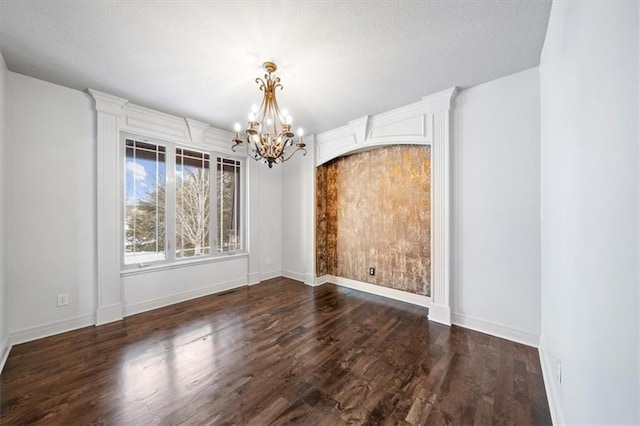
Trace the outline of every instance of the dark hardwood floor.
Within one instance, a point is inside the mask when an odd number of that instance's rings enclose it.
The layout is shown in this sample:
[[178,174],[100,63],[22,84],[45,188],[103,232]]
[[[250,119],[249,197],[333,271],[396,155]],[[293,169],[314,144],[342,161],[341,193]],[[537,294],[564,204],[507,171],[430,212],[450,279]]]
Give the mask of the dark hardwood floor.
[[313,288],[289,279],[279,278],[255,286],[209,296],[125,318],[122,322],[82,329],[13,347],[0,380],[0,423],[10,425],[38,423],[50,425],[101,424],[132,425],[165,424],[301,424],[306,425],[373,424],[508,424],[519,425],[551,423],[536,349],[454,326],[450,328],[426,320],[426,309],[331,285]]

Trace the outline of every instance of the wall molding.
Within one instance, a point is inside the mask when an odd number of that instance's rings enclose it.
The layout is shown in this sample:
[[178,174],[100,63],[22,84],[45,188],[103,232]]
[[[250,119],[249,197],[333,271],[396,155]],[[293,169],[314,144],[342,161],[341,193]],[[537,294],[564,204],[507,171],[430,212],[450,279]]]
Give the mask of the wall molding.
[[97,118],[97,284],[98,301],[95,324],[100,325],[123,319],[124,307],[121,271],[122,248],[120,242],[122,226],[121,202],[122,196],[121,177],[123,173],[123,162],[121,158],[120,133],[126,132],[192,146],[207,146],[230,150],[232,133],[212,127],[206,123],[186,118],[182,118],[130,103],[125,99],[91,89],[87,90],[95,101]]
[[460,313],[452,313],[452,320],[453,324],[469,329],[529,346],[539,348],[540,335],[506,325]]
[[266,272],[262,272],[259,274],[260,278],[260,282],[279,277],[283,276],[283,271],[279,270],[275,270],[275,271]]
[[[453,87],[424,97],[421,101],[373,116],[367,116],[351,121],[346,125],[317,135],[314,153],[315,165],[318,166],[340,156],[384,146],[402,144],[431,145],[432,174],[431,189],[431,269],[430,320],[451,326],[451,290],[450,286],[451,252],[451,213],[450,204],[451,197],[450,170],[451,108],[457,89]],[[309,227],[314,227],[315,221],[309,221]]]
[[43,338],[94,325],[97,323],[94,315],[86,315],[79,317],[61,320],[42,325],[27,328],[11,332],[10,337],[10,341],[12,346]]
[[319,286],[327,283],[331,283],[336,284],[332,281],[335,281],[335,277],[334,277],[330,275],[322,275],[324,276],[316,277],[314,279],[314,284],[315,286]]
[[121,226],[121,221],[119,208],[121,199],[120,176],[121,165],[119,163],[120,114],[128,100],[99,92],[88,90],[94,99],[97,113],[97,262],[97,286],[98,302],[96,312],[96,325],[104,324],[122,319],[121,299],[120,258],[120,243],[119,238]]
[[329,281],[334,284],[340,286],[395,300],[427,308],[431,307],[431,300],[429,297],[391,288],[350,279],[342,277],[330,276]]
[[555,379],[555,374],[551,364],[548,361],[541,344],[538,349],[542,373],[544,383],[553,425],[562,425],[566,424],[559,398],[558,391]]
[[288,270],[282,270],[282,276],[291,279],[305,283],[306,283],[306,276],[305,274],[292,271]]
[[427,145],[432,143],[428,114],[428,110],[422,101],[373,116],[367,116],[351,121],[346,125],[317,135],[317,141],[315,153],[316,167],[340,156],[361,152],[385,146],[398,144]]
[[145,312],[190,300],[233,289],[248,286],[244,279],[238,279],[217,284],[167,296],[133,304],[126,305],[124,311],[124,316],[129,316]]

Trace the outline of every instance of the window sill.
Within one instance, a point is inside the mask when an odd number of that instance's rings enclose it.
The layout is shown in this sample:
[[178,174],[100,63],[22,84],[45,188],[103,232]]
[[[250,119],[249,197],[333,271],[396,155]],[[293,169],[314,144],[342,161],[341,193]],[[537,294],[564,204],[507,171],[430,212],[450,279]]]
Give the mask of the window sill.
[[221,262],[248,257],[248,252],[240,252],[242,253],[237,253],[212,257],[176,261],[169,263],[152,264],[142,267],[136,267],[132,265],[129,269],[123,269],[119,272],[121,277],[156,272],[166,270],[186,267],[196,265]]

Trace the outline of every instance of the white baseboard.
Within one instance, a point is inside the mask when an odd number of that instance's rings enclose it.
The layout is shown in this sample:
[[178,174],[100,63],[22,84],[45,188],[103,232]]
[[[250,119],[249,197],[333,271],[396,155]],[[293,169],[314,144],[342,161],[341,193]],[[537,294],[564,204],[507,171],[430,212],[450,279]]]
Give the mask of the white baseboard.
[[399,290],[363,282],[341,277],[332,277],[331,282],[337,285],[353,289],[388,298],[428,308],[431,304],[431,300],[429,297]]
[[12,346],[10,343],[10,339],[8,335],[3,339],[3,340],[0,347],[0,373],[2,372],[12,348]]
[[258,272],[254,273],[249,273],[247,276],[247,283],[249,286],[259,284],[260,282],[260,273],[256,273]]
[[122,304],[118,303],[107,306],[99,307],[96,311],[96,318],[95,325],[102,325],[113,322],[122,320],[123,316],[123,311]]
[[460,313],[452,313],[452,322],[457,325],[473,330],[519,343],[538,348],[539,344],[539,335],[534,333],[475,317]]
[[277,270],[273,271],[260,273],[260,281],[263,281],[283,276],[283,271],[281,270]]
[[555,372],[551,364],[547,359],[541,344],[538,350],[543,378],[552,421],[554,425],[562,425],[566,424],[559,400],[558,391],[555,377]]
[[314,277],[312,281],[314,286],[319,286],[328,283],[335,283],[335,277],[331,275],[322,275],[324,276]]
[[243,279],[238,279],[227,282],[215,284],[210,286],[189,291],[129,305],[124,306],[125,316],[128,316],[148,311],[193,299],[237,288],[246,286],[246,281]]
[[15,345],[54,335],[93,325],[95,325],[95,315],[87,315],[85,316],[62,320],[43,325],[22,329],[10,333],[10,340],[12,345]]
[[305,274],[287,270],[282,270],[282,276],[298,281],[305,283]]

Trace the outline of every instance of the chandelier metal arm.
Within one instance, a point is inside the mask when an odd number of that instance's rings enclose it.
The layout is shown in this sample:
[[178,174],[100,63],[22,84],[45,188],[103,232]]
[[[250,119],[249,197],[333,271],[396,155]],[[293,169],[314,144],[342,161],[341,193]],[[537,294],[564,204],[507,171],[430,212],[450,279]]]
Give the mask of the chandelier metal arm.
[[307,152],[305,148],[303,147],[298,147],[287,157],[286,158],[282,158],[282,161],[288,161],[296,152],[301,151],[303,152],[303,156],[307,156]]

